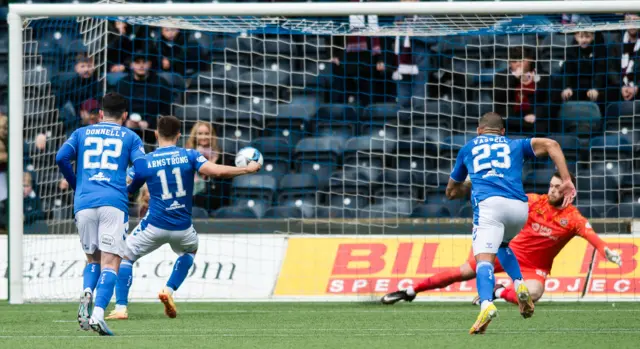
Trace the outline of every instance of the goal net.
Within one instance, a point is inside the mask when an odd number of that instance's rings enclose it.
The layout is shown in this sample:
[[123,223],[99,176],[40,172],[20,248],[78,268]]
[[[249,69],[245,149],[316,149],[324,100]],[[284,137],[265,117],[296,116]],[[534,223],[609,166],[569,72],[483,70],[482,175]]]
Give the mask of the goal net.
[[[24,155],[11,152],[24,166],[23,185],[23,201],[24,235],[10,228],[9,239],[20,234],[23,277],[12,278],[25,302],[75,300],[81,288],[84,259],[73,219],[73,195],[55,165],[55,152],[75,129],[98,122],[100,97],[115,90],[130,99],[128,126],[141,135],[148,151],[155,149],[154,129],[158,116],[173,114],[183,121],[181,145],[201,151],[210,161],[232,166],[238,149],[252,145],[265,155],[260,173],[231,180],[195,178],[193,218],[201,243],[192,273],[178,294],[180,300],[251,299],[349,299],[382,295],[463,263],[470,257],[473,208],[468,199],[447,201],[444,192],[459,148],[476,135],[479,117],[493,110],[504,117],[510,138],[545,136],[558,140],[577,179],[577,207],[599,234],[611,248],[623,252],[623,268],[608,263],[583,240],[573,239],[559,255],[547,280],[545,299],[637,299],[638,277],[635,258],[640,242],[633,238],[634,218],[640,217],[640,123],[636,120],[640,17],[634,13],[577,15],[570,13],[504,14],[480,9],[476,14],[426,14],[425,10],[361,15],[356,12],[330,16],[321,2],[319,13],[268,15],[199,15],[196,6],[192,15],[152,16],[135,11],[83,17],[22,17],[22,115],[11,114],[11,119],[23,117]],[[153,299],[171,271],[175,255],[167,246],[135,263],[133,300]],[[550,160],[542,158],[524,164],[523,179],[526,193],[547,193],[555,168]],[[475,281],[426,292],[420,299],[465,299],[474,295]],[[145,206],[141,193],[131,198],[130,231],[145,213]],[[556,239],[554,228],[568,223],[560,221],[534,227],[542,238]],[[7,285],[0,285],[0,298],[7,297]]]

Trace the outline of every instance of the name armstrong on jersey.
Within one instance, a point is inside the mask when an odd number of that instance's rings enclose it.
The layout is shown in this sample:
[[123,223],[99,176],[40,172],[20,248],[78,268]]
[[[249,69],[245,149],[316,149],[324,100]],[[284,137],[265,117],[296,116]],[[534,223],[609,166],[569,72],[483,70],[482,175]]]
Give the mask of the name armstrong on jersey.
[[[148,161],[148,168],[152,168],[161,167],[172,165],[178,165],[182,164],[189,163],[189,160],[187,156],[172,156],[174,157],[154,160]],[[169,155],[167,154],[161,154],[164,155]]]

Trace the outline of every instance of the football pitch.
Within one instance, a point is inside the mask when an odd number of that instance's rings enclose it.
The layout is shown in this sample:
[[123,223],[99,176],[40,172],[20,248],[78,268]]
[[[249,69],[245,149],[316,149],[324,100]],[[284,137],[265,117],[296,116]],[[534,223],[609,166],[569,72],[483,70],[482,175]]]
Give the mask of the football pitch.
[[499,303],[500,316],[490,326],[486,334],[481,336],[470,336],[467,332],[475,318],[479,309],[467,303],[418,303],[387,306],[370,303],[179,303],[179,314],[177,319],[165,318],[160,303],[139,303],[130,305],[130,320],[110,322],[116,337],[100,337],[93,333],[78,330],[75,304],[35,304],[11,306],[4,302],[0,304],[0,348],[62,348],[66,349],[133,348],[191,348],[367,348],[493,348],[636,348],[640,340],[640,304],[636,303],[551,303],[540,303],[533,318],[525,320],[521,318],[515,306]]

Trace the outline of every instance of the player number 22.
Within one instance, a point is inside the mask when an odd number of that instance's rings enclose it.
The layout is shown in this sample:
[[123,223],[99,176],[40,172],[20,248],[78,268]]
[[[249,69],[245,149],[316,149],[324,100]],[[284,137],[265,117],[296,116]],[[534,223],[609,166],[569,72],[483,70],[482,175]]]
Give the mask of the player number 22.
[[[493,168],[501,168],[505,169],[510,168],[511,164],[510,153],[510,149],[507,144],[497,143],[490,144],[492,145],[486,144],[478,145],[472,149],[474,173]],[[494,158],[490,161],[484,161],[491,156],[494,151],[496,152]]]
[[[170,192],[168,183],[167,178],[166,172],[163,168],[162,170],[157,171],[157,175],[160,179],[162,190],[162,194],[161,196],[162,200],[168,200],[173,198],[173,194]],[[175,197],[178,198],[186,196],[187,193],[184,189],[184,187],[180,168],[176,167],[177,168],[173,168],[172,173],[174,175],[176,182],[177,190],[175,193]]]
[[[109,158],[117,158],[121,156],[123,143],[121,139],[115,138],[86,137],[85,142],[85,146],[87,147],[95,145],[95,149],[86,149],[84,153],[84,169],[94,169],[117,170],[119,166],[117,163],[110,163]],[[95,157],[100,155],[100,160],[93,162],[91,157]],[[105,147],[109,147],[114,145],[113,149],[105,149]]]

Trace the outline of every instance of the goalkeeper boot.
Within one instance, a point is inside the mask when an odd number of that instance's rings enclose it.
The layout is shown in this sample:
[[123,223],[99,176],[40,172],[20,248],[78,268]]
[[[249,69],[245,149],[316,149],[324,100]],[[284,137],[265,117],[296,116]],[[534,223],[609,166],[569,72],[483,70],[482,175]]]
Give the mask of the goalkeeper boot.
[[483,309],[481,311],[477,318],[476,322],[474,324],[471,328],[469,332],[471,335],[478,334],[484,334],[489,324],[497,315],[497,309],[493,303],[489,301],[489,304]]
[[[496,296],[496,292],[500,289],[504,289],[504,285],[497,283],[494,287],[493,293],[494,297],[495,298],[500,298]],[[476,295],[472,301],[472,305],[480,306],[480,299],[479,295]]]
[[101,336],[112,336],[114,335],[107,325],[106,321],[103,319],[96,319],[92,317],[89,321],[89,324],[92,330],[97,333]]
[[521,282],[516,289],[517,298],[520,312],[524,319],[529,318],[533,315],[534,311],[534,304],[527,287],[525,283]]
[[416,296],[415,292],[410,292],[413,294],[411,295],[408,290],[400,290],[395,292],[389,293],[385,295],[381,298],[381,303],[387,305],[391,305],[402,300],[406,301],[407,302],[412,302],[416,297]]
[[105,318],[108,320],[127,320],[128,318],[128,310],[126,306],[122,307],[120,307],[116,306],[116,308]]
[[177,310],[173,299],[172,292],[166,287],[164,287],[157,296],[164,305],[165,309],[165,314],[170,318],[175,318],[177,315]]
[[89,319],[90,319],[93,307],[93,297],[91,292],[84,292],[80,298],[80,302],[78,310],[78,321],[81,329],[87,331],[91,329],[89,325]]

